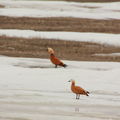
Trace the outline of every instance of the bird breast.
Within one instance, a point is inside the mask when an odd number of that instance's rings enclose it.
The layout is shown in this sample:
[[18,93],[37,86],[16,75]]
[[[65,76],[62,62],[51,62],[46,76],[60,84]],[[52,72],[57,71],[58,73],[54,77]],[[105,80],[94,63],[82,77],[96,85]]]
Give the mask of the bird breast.
[[60,60],[53,55],[51,55],[50,58],[52,63],[57,64],[55,65],[60,65],[58,64],[62,63]]

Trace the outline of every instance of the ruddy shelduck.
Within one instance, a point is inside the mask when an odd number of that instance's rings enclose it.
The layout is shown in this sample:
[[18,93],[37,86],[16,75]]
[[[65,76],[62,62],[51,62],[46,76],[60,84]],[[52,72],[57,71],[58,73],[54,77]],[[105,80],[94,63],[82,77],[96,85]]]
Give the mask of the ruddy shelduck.
[[75,86],[75,81],[74,80],[70,80],[67,82],[72,82],[71,85],[71,91],[76,94],[76,99],[79,99],[80,97],[80,95],[84,95],[89,96],[88,94],[90,93],[79,86]]
[[50,59],[53,64],[55,64],[56,69],[58,65],[64,67],[68,66],[65,64],[60,60],[56,57],[55,58],[55,53],[53,49],[52,48],[48,48],[48,52],[50,55]]

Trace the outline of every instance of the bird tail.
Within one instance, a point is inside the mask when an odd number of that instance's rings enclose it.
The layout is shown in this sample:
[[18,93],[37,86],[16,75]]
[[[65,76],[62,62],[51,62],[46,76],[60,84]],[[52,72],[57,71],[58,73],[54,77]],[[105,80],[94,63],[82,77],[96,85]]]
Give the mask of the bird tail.
[[91,93],[87,91],[86,91],[89,95]]
[[65,67],[64,68],[68,66],[62,62],[58,65]]
[[65,64],[63,64],[63,67],[67,67],[67,65]]
[[86,92],[86,96],[89,96],[90,93],[87,91]]

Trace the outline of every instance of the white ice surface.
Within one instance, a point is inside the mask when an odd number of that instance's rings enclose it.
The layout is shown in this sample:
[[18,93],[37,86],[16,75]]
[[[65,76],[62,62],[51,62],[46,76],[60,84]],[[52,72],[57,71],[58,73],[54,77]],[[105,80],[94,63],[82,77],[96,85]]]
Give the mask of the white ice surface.
[[120,56],[120,53],[110,53],[106,54],[93,54],[96,56],[111,56],[115,57],[116,56]]
[[8,29],[0,29],[0,36],[5,35],[5,36],[16,37],[31,38],[45,38],[50,39],[65,40],[76,41],[91,42],[110,45],[120,46],[120,34],[113,34],[97,33],[77,32],[64,32],[56,31],[58,32],[52,31],[54,32],[47,31],[49,32],[42,31],[26,30],[9,29]]
[[[120,116],[120,79],[119,81],[120,75],[120,63],[110,62],[87,62],[63,61],[69,66],[66,68],[54,68],[54,65],[51,64],[49,60],[45,59],[25,58],[14,58],[1,56],[0,59],[0,119],[3,120],[33,120],[41,120],[39,119],[48,120],[119,120]],[[85,96],[81,96],[80,100],[75,100],[75,95],[71,92],[70,87],[70,83],[67,81],[71,78],[75,80],[77,85],[79,85],[90,92],[90,97]]]
[[19,0],[21,1],[7,0],[1,0],[0,3],[1,4],[6,6],[5,8],[1,8],[0,11],[0,15],[3,16],[8,16],[25,17],[67,17],[84,18],[101,19],[120,19],[120,2],[100,3],[84,3],[74,2],[56,1],[25,1]]
[[[66,68],[61,68],[55,69],[48,59],[15,58],[0,56],[0,120],[120,120],[120,79],[120,63],[110,62],[87,62],[63,61],[69,66]],[[28,2],[8,0],[0,0],[0,4],[7,6],[0,9],[0,15],[14,16],[19,17],[25,16],[32,17],[51,17],[55,16],[76,17],[90,18],[101,19],[106,19],[111,18],[120,19],[120,6],[120,2],[110,3],[83,3],[75,4],[77,3],[57,2],[52,2],[48,3],[42,2]],[[21,30],[0,30],[0,35],[5,35],[10,36],[30,38],[34,37],[38,38],[42,37],[43,38],[59,39],[95,42],[104,44],[115,45],[120,45],[120,36],[113,34],[89,33],[60,32],[40,32]],[[71,78],[75,79],[77,84],[84,88],[90,92],[90,96],[81,96],[80,100],[75,100],[75,96],[70,90],[70,83],[66,82]],[[92,9],[88,7],[97,7]]]

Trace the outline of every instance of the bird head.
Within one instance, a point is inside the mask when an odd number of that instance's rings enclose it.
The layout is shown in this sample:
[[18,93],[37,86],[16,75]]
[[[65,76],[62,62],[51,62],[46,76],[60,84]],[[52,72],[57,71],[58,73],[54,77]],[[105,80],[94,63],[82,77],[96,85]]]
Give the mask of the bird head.
[[47,49],[49,54],[54,54],[54,50],[51,48],[49,48]]
[[67,82],[72,82],[72,84],[75,84],[75,80],[71,79]]

